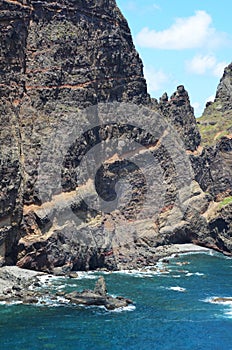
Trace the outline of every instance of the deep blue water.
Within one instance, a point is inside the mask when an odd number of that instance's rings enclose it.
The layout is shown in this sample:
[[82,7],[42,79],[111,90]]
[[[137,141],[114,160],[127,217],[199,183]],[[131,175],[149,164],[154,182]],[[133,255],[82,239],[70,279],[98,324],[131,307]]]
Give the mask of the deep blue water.
[[[106,349],[120,350],[125,349],[148,349],[196,350],[209,349],[216,350],[232,349],[232,304],[227,305],[210,303],[210,298],[218,296],[227,297],[232,297],[232,260],[217,254],[210,255],[204,254],[194,254],[172,259],[167,267],[170,273],[152,274],[123,274],[119,273],[105,274],[109,294],[120,295],[133,299],[135,303],[135,309],[115,312],[109,312],[100,308],[88,308],[69,306],[46,306],[0,305],[0,350],[26,350],[31,349],[36,350],[49,349],[72,350],[91,349],[95,350]],[[71,290],[75,289],[92,288],[99,273],[82,276],[77,280],[57,279],[52,281],[54,288]],[[190,263],[182,266],[177,263],[186,261]]]

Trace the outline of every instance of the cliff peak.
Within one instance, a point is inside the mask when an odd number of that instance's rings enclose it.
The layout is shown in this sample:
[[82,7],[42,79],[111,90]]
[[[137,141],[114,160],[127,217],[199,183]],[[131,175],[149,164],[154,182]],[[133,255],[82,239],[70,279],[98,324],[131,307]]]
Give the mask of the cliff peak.
[[232,110],[232,63],[225,68],[224,73],[221,79],[217,89],[215,100],[215,102],[218,102],[218,111],[219,109],[223,112],[225,111]]
[[160,99],[159,105],[158,107],[162,114],[171,122],[178,132],[182,138],[185,145],[186,149],[192,151],[196,150],[199,145],[201,140],[199,132],[196,124],[196,120],[194,114],[194,110],[190,103],[190,101],[188,93],[183,85],[179,85],[176,90],[171,96],[169,100],[168,96],[165,92]]

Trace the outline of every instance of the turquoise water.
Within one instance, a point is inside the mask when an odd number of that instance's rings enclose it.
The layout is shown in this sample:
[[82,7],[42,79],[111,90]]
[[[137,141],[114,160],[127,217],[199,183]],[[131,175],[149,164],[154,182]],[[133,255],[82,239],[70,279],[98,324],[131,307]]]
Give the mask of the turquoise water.
[[[128,309],[115,312],[109,312],[100,308],[88,308],[53,304],[46,306],[0,305],[0,350],[52,349],[71,350],[91,349],[95,350],[106,349],[138,349],[173,350],[232,349],[232,304],[217,304],[209,302],[211,297],[232,297],[232,260],[219,255],[195,254],[192,255],[184,255],[177,259],[171,259],[169,264],[164,267],[170,271],[165,273],[161,265],[161,273],[135,273],[131,274],[121,273],[104,274],[110,294],[126,296],[134,300],[135,306]],[[79,279],[52,279],[53,288],[61,290],[70,290],[88,288],[92,288],[99,274],[82,274]],[[189,262],[180,266],[179,262]]]

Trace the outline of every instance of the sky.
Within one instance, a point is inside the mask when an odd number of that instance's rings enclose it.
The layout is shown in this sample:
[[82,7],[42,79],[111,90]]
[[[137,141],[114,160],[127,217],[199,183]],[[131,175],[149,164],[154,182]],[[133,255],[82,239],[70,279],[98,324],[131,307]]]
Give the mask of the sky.
[[117,0],[117,4],[128,21],[132,34],[135,46],[143,61],[144,67],[144,73],[148,86],[148,91],[152,97],[159,98],[166,91],[170,97],[178,85],[184,85],[189,94],[191,103],[194,108],[195,116],[199,117],[203,112],[206,102],[214,99],[217,87],[225,67],[232,62],[232,26],[231,22],[232,0]]

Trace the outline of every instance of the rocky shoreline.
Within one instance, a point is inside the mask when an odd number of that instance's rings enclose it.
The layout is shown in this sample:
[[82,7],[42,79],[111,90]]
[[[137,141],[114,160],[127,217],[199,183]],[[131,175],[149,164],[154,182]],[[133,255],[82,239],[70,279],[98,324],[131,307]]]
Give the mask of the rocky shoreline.
[[[46,290],[42,288],[41,277],[46,278],[46,283],[50,283],[47,281],[54,276],[43,273],[39,273],[34,271],[22,269],[15,266],[7,266],[0,269],[0,302],[8,304],[17,303],[28,305],[33,304],[38,304],[47,305],[48,301],[57,303],[61,305],[66,304],[88,306],[103,306],[108,310],[112,310],[125,307],[133,303],[131,300],[120,296],[114,297],[108,295],[104,277],[99,277],[93,290],[83,290],[81,293],[76,291],[69,293],[58,291],[53,293],[47,289]],[[69,274],[70,278],[78,277],[78,273],[73,273]]]
[[158,260],[165,258],[167,258],[174,255],[192,253],[206,253],[210,251],[211,249],[193,244],[189,243],[185,244],[176,244],[160,246],[156,248],[156,255]]
[[[66,304],[90,306],[103,306],[108,310],[113,310],[119,308],[125,307],[133,303],[131,300],[120,296],[113,297],[108,294],[104,278],[101,276],[96,283],[94,290],[85,290],[81,292],[74,291],[70,293],[66,293],[63,291],[57,291],[56,293],[52,293],[47,289],[43,291],[42,286],[41,279],[49,280],[53,275],[31,270],[22,269],[16,266],[5,266],[0,269],[0,302],[9,303],[38,304],[43,299],[48,298],[61,304]],[[190,244],[174,244],[157,248],[157,261],[177,255],[187,253],[193,253],[208,252],[210,249]],[[69,272],[62,275],[71,278],[78,278],[78,272]]]
[[22,269],[16,266],[5,266],[0,269],[0,302],[22,302],[26,304],[32,303],[33,299],[35,300],[36,293],[34,291],[39,285],[39,277],[46,274],[30,270]]

